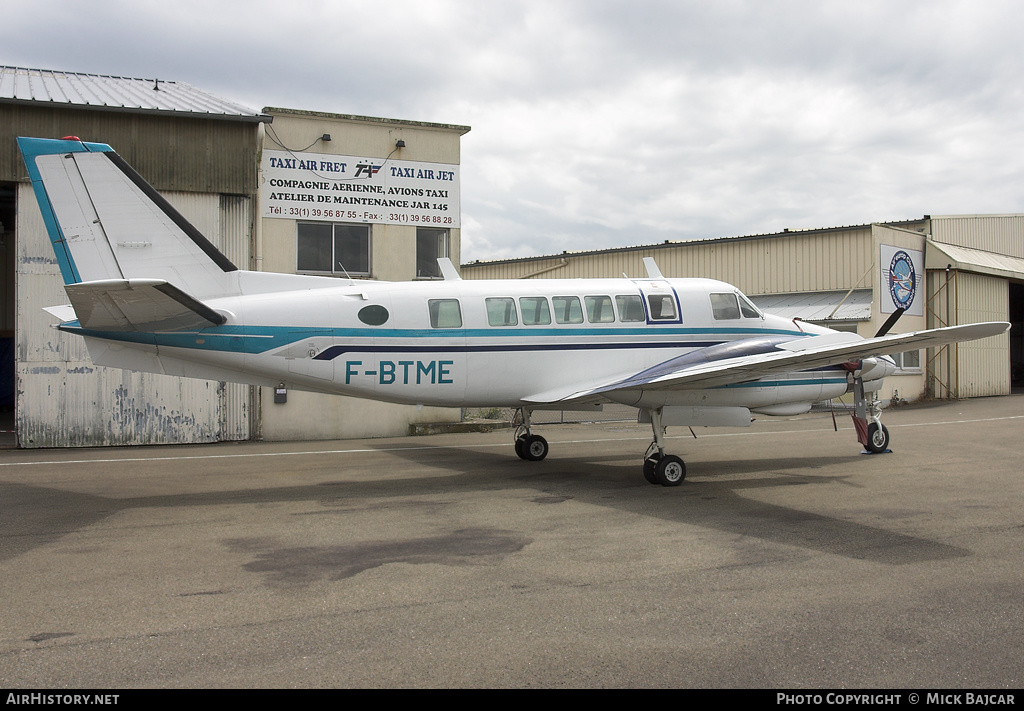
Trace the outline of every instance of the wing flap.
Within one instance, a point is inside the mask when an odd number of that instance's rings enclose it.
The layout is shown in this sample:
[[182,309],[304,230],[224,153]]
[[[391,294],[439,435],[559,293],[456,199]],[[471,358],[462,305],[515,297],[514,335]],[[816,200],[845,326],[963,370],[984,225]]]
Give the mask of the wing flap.
[[65,289],[80,323],[83,328],[101,331],[139,331],[143,332],[195,330],[225,323],[226,317],[166,281],[143,279],[126,280],[104,280],[65,285]]

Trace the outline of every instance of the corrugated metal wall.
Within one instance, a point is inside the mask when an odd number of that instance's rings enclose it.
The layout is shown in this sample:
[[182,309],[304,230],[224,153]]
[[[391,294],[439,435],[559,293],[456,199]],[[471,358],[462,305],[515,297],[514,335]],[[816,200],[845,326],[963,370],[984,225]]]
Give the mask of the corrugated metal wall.
[[[926,368],[934,380],[929,395],[938,398],[956,398],[1005,395],[1011,392],[1009,345],[1009,334],[1005,333],[998,336],[952,345],[942,349],[929,349]],[[928,273],[929,313],[928,327],[932,328],[981,322],[1009,320],[1009,282],[1002,278],[955,271],[947,275],[944,271],[933,270]]]
[[[1010,394],[1009,334],[1005,333],[998,336],[958,344],[957,382],[958,397],[972,397]],[[1007,279],[961,272],[957,277],[957,323],[964,324],[979,322],[1009,320],[1009,285]]]
[[[249,438],[250,386],[149,374],[93,366],[82,339],[58,332],[50,327],[55,320],[41,309],[46,306],[67,303],[62,281],[30,185],[21,183],[18,196],[17,251],[16,420],[20,447],[37,447],[193,443]],[[201,231],[239,263],[247,265],[252,206],[249,199],[187,193],[165,193],[166,198]]]
[[185,191],[247,195],[255,194],[257,183],[257,148],[258,132],[254,124],[228,120],[163,116],[107,111],[0,104],[0,180],[26,181],[27,175],[14,138],[21,136],[52,138],[74,135],[85,141],[106,143],[121,155],[135,170],[160,191]]
[[979,215],[977,216],[961,216],[933,217],[931,221],[931,234],[934,241],[1016,257],[1024,259],[1024,215]]
[[539,278],[591,278],[620,276],[623,272],[632,277],[644,277],[643,257],[653,256],[666,276],[715,278],[731,283],[750,295],[846,289],[856,286],[874,286],[869,282],[861,283],[866,272],[873,262],[871,227],[822,232],[787,234],[745,239],[681,243],[646,249],[617,250],[582,254],[566,254],[550,258],[462,265],[462,276],[468,279],[520,278],[534,273]]

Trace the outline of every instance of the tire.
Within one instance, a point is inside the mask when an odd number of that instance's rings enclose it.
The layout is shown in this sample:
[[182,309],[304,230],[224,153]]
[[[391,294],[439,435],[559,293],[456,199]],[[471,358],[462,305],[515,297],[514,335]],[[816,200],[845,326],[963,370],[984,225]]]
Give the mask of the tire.
[[531,435],[522,439],[522,443],[523,458],[529,461],[539,461],[544,459],[548,455],[549,449],[548,443],[542,436],[536,435]]
[[524,448],[525,435],[517,438],[514,443],[515,452],[518,457],[522,459],[527,459]]
[[888,450],[890,438],[887,428],[883,425],[879,426],[873,422],[868,429],[868,441],[867,450],[873,453],[882,453]]
[[656,454],[655,457],[646,459],[643,464],[643,473],[647,482],[651,484],[659,484],[655,471],[658,461]]
[[667,455],[659,460],[655,467],[655,475],[658,483],[664,486],[678,486],[685,480],[686,472],[686,468],[682,459],[673,455]]

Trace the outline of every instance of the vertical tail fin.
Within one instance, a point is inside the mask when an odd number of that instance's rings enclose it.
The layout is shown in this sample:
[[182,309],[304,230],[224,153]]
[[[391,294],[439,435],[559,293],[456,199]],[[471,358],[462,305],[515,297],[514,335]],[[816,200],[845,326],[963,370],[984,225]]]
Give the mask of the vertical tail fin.
[[199,299],[232,294],[235,281],[230,275],[238,270],[227,258],[107,145],[67,139],[60,140],[17,138],[65,284],[106,280],[151,279],[165,280]]

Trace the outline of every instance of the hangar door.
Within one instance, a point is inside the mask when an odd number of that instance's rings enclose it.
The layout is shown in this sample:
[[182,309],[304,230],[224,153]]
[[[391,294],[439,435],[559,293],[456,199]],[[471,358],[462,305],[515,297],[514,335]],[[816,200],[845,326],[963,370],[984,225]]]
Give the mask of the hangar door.
[[[19,447],[40,447],[191,443],[249,439],[253,391],[245,385],[135,372],[94,366],[82,339],[52,329],[55,319],[42,308],[67,302],[60,274],[30,184],[18,184],[16,329],[15,336],[16,403],[15,422]],[[249,263],[249,238],[252,222],[250,198],[185,192],[164,194],[168,200],[236,264],[245,269]]]
[[[938,398],[960,398],[1010,394],[1010,334],[1005,333],[990,338],[950,345],[937,349],[929,349],[926,367],[929,378],[931,396]],[[928,305],[929,327],[939,327],[989,321],[1010,321],[1010,284],[1006,278],[952,269],[950,270],[929,270],[929,300]]]

